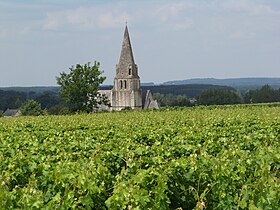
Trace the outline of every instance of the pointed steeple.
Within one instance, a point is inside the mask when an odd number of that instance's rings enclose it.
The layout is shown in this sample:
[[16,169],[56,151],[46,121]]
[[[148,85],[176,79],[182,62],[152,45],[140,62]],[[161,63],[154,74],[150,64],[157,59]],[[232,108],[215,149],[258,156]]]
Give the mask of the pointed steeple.
[[117,72],[117,77],[124,77],[131,76],[138,77],[137,66],[134,61],[133,53],[129,35],[127,24],[126,24],[124,33],[123,40],[120,57],[119,59],[119,63],[118,63],[116,68]]
[[116,66],[116,75],[114,79],[114,83],[111,94],[112,99],[111,104],[113,110],[121,110],[129,107],[133,109],[142,109],[142,91],[140,88],[140,79],[138,75],[138,70],[137,66],[134,61],[133,53],[128,30],[127,24],[126,24],[124,33],[123,40],[120,57],[119,62]]

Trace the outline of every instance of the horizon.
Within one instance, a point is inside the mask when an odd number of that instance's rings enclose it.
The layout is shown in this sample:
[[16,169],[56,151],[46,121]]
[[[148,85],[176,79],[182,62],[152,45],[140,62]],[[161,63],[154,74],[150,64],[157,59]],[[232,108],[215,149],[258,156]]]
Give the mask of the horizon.
[[67,1],[63,0],[43,2],[32,0],[2,0],[0,4],[1,23],[0,36],[1,49],[0,54],[1,69],[0,74],[0,87],[56,86],[56,78],[61,71],[68,72],[68,68],[78,63],[82,64],[97,61],[101,64],[100,70],[104,70],[103,75],[107,77],[104,84],[112,85],[115,74],[115,66],[119,59],[125,23],[127,21],[135,60],[139,67],[139,75],[142,83],[152,82],[159,84],[169,81],[206,78],[224,79],[229,78],[280,78],[280,1],[270,0],[249,0],[209,1],[205,0],[197,1],[193,0],[133,1],[111,1],[102,2],[95,0]]
[[[240,77],[236,78],[193,78],[177,80],[172,80],[164,81],[160,83],[156,83],[152,81],[148,82],[141,82],[141,84],[148,84],[150,83],[154,85],[155,86],[165,85],[165,83],[176,82],[186,81],[197,80],[235,80],[239,80],[248,79],[246,80],[255,79],[276,79],[280,80],[280,77]],[[0,90],[2,88],[41,88],[52,87],[56,88],[61,86],[57,85],[44,85],[26,86],[0,86]],[[99,86],[113,86],[113,84],[102,84]],[[199,85],[205,84],[203,83],[193,83]],[[143,85],[146,86],[150,86],[148,85]],[[208,84],[211,85],[211,83]],[[249,84],[248,86],[250,86]],[[280,86],[280,83],[279,84]]]

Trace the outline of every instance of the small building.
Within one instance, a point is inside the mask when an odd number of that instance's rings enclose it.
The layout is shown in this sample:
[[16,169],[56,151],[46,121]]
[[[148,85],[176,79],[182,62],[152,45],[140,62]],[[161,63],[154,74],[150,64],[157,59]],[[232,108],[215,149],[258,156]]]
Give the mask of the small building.
[[100,90],[99,93],[106,95],[110,103],[110,110],[136,109],[150,109],[148,108],[158,109],[159,107],[157,101],[153,99],[152,94],[150,90],[143,92],[140,86],[140,78],[138,74],[138,67],[134,60],[132,48],[128,31],[127,25],[126,24],[123,40],[119,62],[116,66],[116,75],[114,79],[114,82],[112,90]]
[[22,114],[20,110],[21,109],[10,109],[8,108],[3,114],[3,116],[9,117],[12,116],[21,116]]

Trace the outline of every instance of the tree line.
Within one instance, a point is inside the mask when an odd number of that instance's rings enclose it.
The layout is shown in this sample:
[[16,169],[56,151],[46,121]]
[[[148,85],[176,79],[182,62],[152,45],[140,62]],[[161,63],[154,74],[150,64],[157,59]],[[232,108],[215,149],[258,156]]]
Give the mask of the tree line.
[[182,95],[162,94],[158,93],[154,94],[155,99],[160,103],[160,106],[183,106],[206,105],[217,105],[236,104],[247,103],[245,104],[254,103],[280,102],[280,89],[274,89],[268,85],[263,85],[260,89],[252,90],[247,91],[243,96],[235,90],[230,89],[218,88],[211,88],[202,92],[200,95],[193,99],[188,98],[186,95]]
[[[29,93],[14,91],[8,91],[0,90],[0,112],[3,116],[3,112],[8,109],[16,109],[21,108],[21,111],[27,115],[40,115],[44,113],[55,114],[60,114],[69,113],[67,105],[65,104],[56,92],[51,92],[47,91],[42,93],[28,92]],[[25,112],[30,108],[32,108],[32,106],[35,112],[34,113],[30,112]]]
[[[164,94],[156,93],[153,95],[155,100],[157,100],[161,107],[168,106],[183,106],[206,105],[223,105],[227,104],[256,103],[280,102],[280,89],[274,89],[267,84],[259,89],[254,90],[250,90],[242,97],[237,91],[226,89],[217,88],[209,89],[203,92],[197,97],[193,99],[188,98],[186,95],[182,95]],[[8,108],[13,109],[21,107],[22,113],[26,115],[57,114],[68,114],[75,111],[79,110],[76,106],[73,110],[73,104],[68,104],[63,101],[59,94],[55,92],[31,93],[33,94],[14,91],[6,91],[0,90],[0,116],[2,116],[4,111]]]
[[[53,91],[49,91],[41,93],[37,93],[31,91],[27,93],[9,90],[8,91],[0,90],[0,117],[6,109],[13,109],[20,108],[23,115],[59,114],[66,114],[78,112],[91,112],[98,108],[102,104],[109,105],[108,99],[99,93],[100,86],[106,78],[102,76],[103,71],[99,70],[100,65],[97,61],[93,65],[89,63],[82,65],[78,64],[69,68],[69,73],[62,72],[56,79],[57,83],[60,87],[59,92]],[[204,85],[170,85],[166,86],[143,87],[143,89],[149,88],[154,94],[154,99],[157,100],[160,106],[183,106],[206,105],[220,105],[229,104],[252,103],[275,102],[280,102],[280,89],[274,89],[268,85],[265,85],[259,89],[247,91],[243,96],[233,88],[224,86]]]

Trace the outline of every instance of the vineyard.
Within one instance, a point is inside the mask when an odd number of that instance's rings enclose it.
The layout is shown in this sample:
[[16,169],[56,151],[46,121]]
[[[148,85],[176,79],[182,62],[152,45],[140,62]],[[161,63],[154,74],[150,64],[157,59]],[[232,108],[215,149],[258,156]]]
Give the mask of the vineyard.
[[173,108],[155,111],[131,111],[63,116],[0,118],[0,209],[162,209],[280,209],[280,104],[269,104],[255,106],[249,105]]

